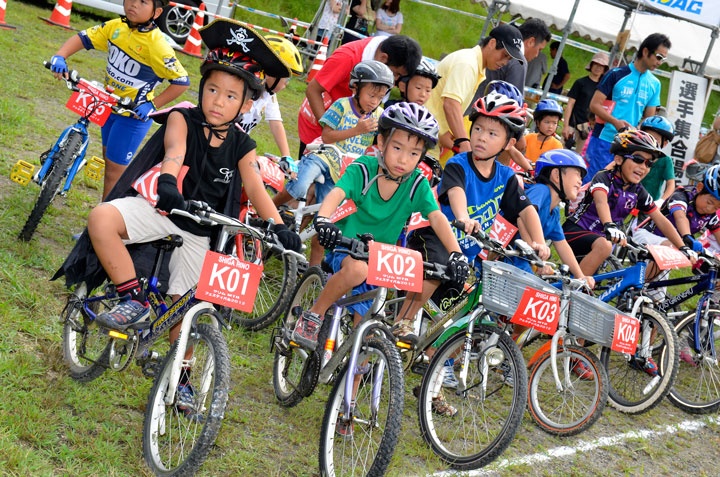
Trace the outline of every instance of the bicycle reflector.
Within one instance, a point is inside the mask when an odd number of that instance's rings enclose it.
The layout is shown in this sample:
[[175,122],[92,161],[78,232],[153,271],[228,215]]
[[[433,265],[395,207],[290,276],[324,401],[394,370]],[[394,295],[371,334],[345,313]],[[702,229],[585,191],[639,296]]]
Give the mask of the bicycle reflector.
[[35,166],[29,163],[22,160],[18,160],[18,161],[13,167],[11,171],[11,180],[23,186],[28,184],[33,175]]
[[105,164],[104,160],[93,155],[88,161],[85,168],[85,176],[93,180],[101,180],[104,174]]

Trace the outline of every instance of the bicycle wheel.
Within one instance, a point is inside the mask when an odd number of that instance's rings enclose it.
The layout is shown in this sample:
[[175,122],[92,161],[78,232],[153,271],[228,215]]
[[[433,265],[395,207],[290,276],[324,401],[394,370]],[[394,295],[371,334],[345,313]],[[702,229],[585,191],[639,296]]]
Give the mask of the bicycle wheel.
[[375,336],[367,339],[359,352],[355,373],[357,389],[354,398],[354,406],[349,416],[345,415],[345,383],[349,374],[347,365],[336,380],[327,402],[322,425],[319,454],[320,470],[322,476],[382,476],[388,467],[400,434],[404,401],[404,378],[397,349],[390,341],[383,337]]
[[[680,357],[678,375],[668,396],[673,405],[686,412],[696,414],[704,414],[716,412],[720,407],[720,364],[718,360],[717,350],[720,345],[720,309],[709,309],[707,318],[702,320],[699,335],[700,349],[695,349],[695,311],[690,313],[679,321],[675,329],[677,331]],[[713,334],[709,333],[708,324],[712,321]]]
[[297,279],[297,262],[295,258],[289,255],[280,255],[269,251],[266,247],[257,245],[257,241],[245,236],[237,242],[243,244],[243,250],[238,252],[238,256],[247,262],[259,262],[262,258],[263,270],[252,313],[233,311],[232,319],[245,329],[256,331],[266,328],[276,322],[286,308]]
[[[456,469],[468,470],[486,465],[498,457],[509,445],[520,426],[527,401],[527,377],[524,360],[518,348],[509,336],[496,327],[483,325],[476,327],[473,333],[465,392],[459,394],[451,387],[442,388],[446,373],[445,362],[451,358],[459,365],[465,343],[465,331],[459,332],[447,340],[436,352],[423,378],[418,403],[418,413],[421,433],[425,441],[439,457]],[[457,411],[456,415],[441,414],[432,401],[442,394],[447,404]],[[493,337],[500,338],[495,346],[485,349],[487,341]]]
[[[320,351],[310,352],[290,345],[286,351],[275,350],[273,369],[273,385],[275,394],[281,405],[288,407],[295,406],[305,397],[310,395],[316,386],[320,369]],[[298,306],[303,310],[309,309],[316,300],[326,283],[326,274],[316,265],[308,269],[299,282],[293,294],[283,322],[282,333],[292,333],[296,322],[296,317],[291,311]],[[327,336],[328,320],[324,321],[318,342],[324,341],[323,336]],[[322,349],[322,344],[317,347]]]
[[[633,356],[612,351],[608,348],[602,347],[600,360],[608,375],[609,404],[619,411],[630,414],[637,414],[648,411],[658,405],[669,392],[676,377],[678,368],[677,336],[673,328],[662,314],[655,310],[646,307],[641,310],[640,320],[640,332],[638,338],[638,352]],[[648,358],[641,358],[643,338],[648,339],[647,350],[650,354]],[[645,371],[646,364],[655,364],[656,374],[652,375]]]
[[88,296],[87,286],[84,282],[77,285],[69,299],[63,313],[63,353],[71,378],[81,382],[89,382],[100,376],[109,366],[108,359],[110,351],[111,338],[96,325],[94,320],[82,309],[85,304],[96,314],[111,310],[117,302],[119,298],[107,299],[103,298],[102,292]]
[[[216,326],[201,322],[189,334],[186,349],[179,350],[177,340],[166,357],[160,373],[156,379],[148,398],[143,427],[143,450],[145,461],[154,473],[161,476],[192,475],[205,460],[218,434],[227,403],[230,386],[230,359],[226,341]],[[185,354],[189,349],[193,357],[181,361],[186,381],[191,390],[189,398],[187,391],[181,398],[190,400],[180,403],[181,394],[176,392],[174,401],[167,404],[166,399],[175,353]]]
[[83,138],[80,133],[74,131],[69,133],[64,146],[57,151],[53,158],[52,163],[43,180],[39,196],[22,230],[19,235],[19,239],[25,241],[29,241],[36,229],[47,208],[60,189],[60,184],[65,175],[68,168],[78,152],[83,142]]
[[[607,374],[596,356],[585,348],[572,345],[559,345],[557,352],[557,365],[562,391],[558,390],[551,366],[551,351],[546,352],[536,363],[530,373],[528,402],[531,416],[539,427],[550,434],[567,436],[577,434],[591,427],[601,415],[606,404],[608,391]],[[580,378],[573,370],[575,363],[582,363],[593,375],[591,379]]]

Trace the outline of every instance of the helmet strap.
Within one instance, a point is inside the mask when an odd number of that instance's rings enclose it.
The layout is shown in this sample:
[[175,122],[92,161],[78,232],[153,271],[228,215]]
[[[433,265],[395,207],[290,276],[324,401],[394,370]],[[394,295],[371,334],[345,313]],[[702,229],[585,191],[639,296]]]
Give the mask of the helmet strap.
[[508,130],[508,138],[505,145],[504,146],[501,150],[501,151],[494,155],[486,158],[482,158],[476,157],[472,155],[473,159],[484,162],[486,161],[493,160],[497,159],[501,155],[503,151],[505,151],[509,143],[510,139],[511,139],[509,129]]
[[272,94],[273,93],[273,89],[277,86],[281,79],[276,77],[274,83],[271,85],[269,85],[266,81],[265,86],[267,92]]
[[389,174],[389,172],[386,167],[384,159],[384,156],[392,136],[396,130],[396,128],[392,128],[389,133],[387,138],[384,142],[384,147],[379,156],[378,157],[378,164],[382,170],[382,174],[377,174],[369,183],[365,190],[366,191],[373,182],[382,176],[391,181],[396,182],[400,184],[408,180],[411,175],[413,171],[409,173],[399,177],[395,177]]
[[126,16],[123,15],[120,17],[122,22],[127,24],[130,29],[135,29],[139,32],[147,32],[153,29],[156,25],[154,21],[154,17],[152,17],[146,22],[141,24],[139,23],[134,23],[130,21]]

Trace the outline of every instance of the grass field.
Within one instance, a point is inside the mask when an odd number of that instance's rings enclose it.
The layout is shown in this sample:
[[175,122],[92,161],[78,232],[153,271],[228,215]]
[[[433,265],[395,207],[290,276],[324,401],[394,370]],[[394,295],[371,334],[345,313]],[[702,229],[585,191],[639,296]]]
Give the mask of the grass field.
[[[82,385],[70,380],[63,362],[59,318],[67,295],[62,283],[47,281],[73,246],[71,235],[83,229],[90,208],[99,201],[99,184],[81,177],[66,198],[56,199],[30,244],[15,240],[37,197],[37,187],[32,184],[24,188],[8,180],[10,168],[19,158],[37,165],[37,156],[51,146],[62,129],[77,118],[63,107],[70,92],[41,66],[71,33],[42,23],[37,17],[49,15],[48,7],[12,1],[5,21],[20,26],[17,31],[0,31],[0,126],[0,217],[4,223],[0,231],[0,377],[5,393],[0,403],[0,475],[148,475],[141,454],[142,419],[151,383],[134,366],[122,374],[107,373],[94,382]],[[201,471],[201,475],[295,476],[316,475],[319,430],[328,389],[323,387],[297,407],[287,411],[276,404],[272,390],[268,332],[250,333],[234,330],[225,334],[232,354],[232,390],[220,437]],[[708,453],[687,461],[698,475],[712,475],[712,460],[720,449],[716,425],[709,425],[715,440],[685,435],[655,447],[640,439],[621,449],[602,453],[600,459],[569,458],[549,466],[518,463],[501,471],[502,475],[523,474],[541,475],[553,473],[583,475],[603,473],[638,474],[653,468],[655,474],[672,474],[678,452],[685,453],[702,444]],[[415,401],[410,391],[419,378],[409,374],[402,437],[388,475],[422,475],[446,469],[419,437]],[[641,427],[665,426],[688,418],[665,403],[649,414],[632,419],[610,410],[582,440]],[[513,457],[579,443],[579,439],[558,439],[539,432],[526,417],[521,432],[505,456]],[[70,59],[70,65],[89,78],[99,78],[106,62],[102,52],[81,52]],[[305,85],[294,80],[281,99],[285,118],[293,126]],[[277,152],[268,131],[260,125],[255,136],[259,151]],[[198,82],[199,60],[181,56],[195,86]],[[70,23],[79,28],[89,27],[98,21],[74,13]],[[99,128],[93,127],[89,154],[100,155]],[[287,127],[292,150],[296,149],[297,139],[294,127]],[[180,99],[197,100],[194,87]],[[301,2],[285,1],[286,9]]]

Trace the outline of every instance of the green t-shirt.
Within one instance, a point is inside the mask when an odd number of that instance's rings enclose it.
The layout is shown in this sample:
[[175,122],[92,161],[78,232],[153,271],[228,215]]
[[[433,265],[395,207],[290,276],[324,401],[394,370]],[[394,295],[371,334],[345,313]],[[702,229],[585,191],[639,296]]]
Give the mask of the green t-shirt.
[[407,220],[415,212],[420,212],[426,219],[431,212],[439,209],[427,179],[416,169],[406,181],[401,184],[390,199],[386,201],[379,194],[377,181],[373,182],[366,194],[361,194],[364,188],[379,171],[377,157],[361,156],[346,168],[345,172],[336,185],[344,191],[347,199],[352,199],[357,208],[356,212],[336,223],[345,237],[356,238],[356,234],[371,233],[378,242],[393,244],[397,241]]
[[655,201],[661,197],[664,190],[664,183],[668,180],[675,179],[673,162],[671,158],[667,156],[663,156],[655,163],[641,183]]

